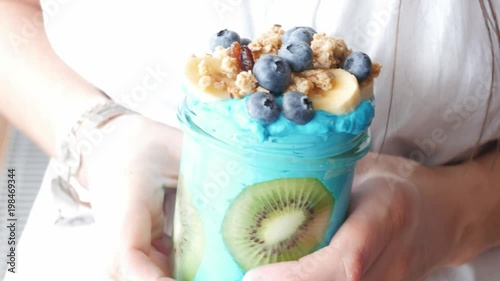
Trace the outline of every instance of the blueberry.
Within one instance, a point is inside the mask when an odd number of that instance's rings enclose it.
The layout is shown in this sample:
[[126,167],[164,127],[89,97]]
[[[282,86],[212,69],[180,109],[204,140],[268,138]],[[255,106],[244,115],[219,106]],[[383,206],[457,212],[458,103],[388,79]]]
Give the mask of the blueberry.
[[230,30],[224,29],[225,30],[221,30],[212,36],[210,40],[210,48],[212,52],[215,51],[216,46],[221,46],[225,48],[226,48],[230,47],[233,42],[237,42],[240,43],[240,36],[235,32]]
[[309,30],[303,29],[298,29],[295,31],[289,36],[287,41],[285,42],[287,43],[297,41],[304,42],[310,45],[310,44],[313,39],[313,34],[308,31]]
[[279,117],[280,111],[279,105],[274,95],[266,92],[256,92],[249,96],[246,102],[246,107],[247,111],[251,118],[262,124],[266,125],[271,123]]
[[293,122],[302,125],[308,123],[314,116],[315,112],[313,108],[312,103],[308,97],[308,96],[301,92],[295,91],[290,91],[283,95],[282,105],[283,109],[282,110],[284,117]]
[[240,43],[241,45],[245,45],[246,46],[252,42],[250,39],[246,38],[242,38]]
[[357,79],[359,83],[363,82],[370,74],[372,69],[372,63],[370,57],[366,54],[362,52],[352,52],[346,59],[343,64],[343,69],[354,75]]
[[298,27],[294,27],[286,31],[282,38],[282,40],[283,44],[287,43],[289,39],[295,41],[300,41],[305,42],[309,45],[313,39],[313,35],[317,33],[315,30],[310,27],[306,27],[300,26]]
[[289,42],[282,46],[279,51],[279,56],[286,60],[290,66],[291,70],[295,72],[299,72],[308,69],[312,65],[313,59],[313,52],[311,48],[308,43],[298,41]]
[[254,74],[257,80],[259,85],[265,88],[274,93],[282,93],[289,85],[291,78],[291,70],[289,65],[282,57],[275,55],[270,54],[266,54],[258,59],[255,63],[253,69]]

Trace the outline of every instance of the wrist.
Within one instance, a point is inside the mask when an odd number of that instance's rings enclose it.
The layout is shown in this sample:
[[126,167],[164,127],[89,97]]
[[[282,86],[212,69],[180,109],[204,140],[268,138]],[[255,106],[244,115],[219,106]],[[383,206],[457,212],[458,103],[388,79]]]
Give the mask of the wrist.
[[448,215],[453,226],[449,234],[451,246],[449,251],[443,261],[443,266],[455,266],[463,264],[469,261],[487,249],[492,247],[496,243],[500,236],[500,228],[497,222],[500,209],[498,192],[492,191],[492,185],[487,184],[487,177],[483,169],[471,162],[468,162],[461,165],[446,167],[436,168],[437,183],[442,191],[443,196],[440,204],[449,210]]
[[[76,95],[65,99],[64,106],[60,106],[53,114],[53,127],[54,143],[55,147],[54,152],[57,152],[57,146],[59,141],[66,138],[68,134],[79,121],[83,115],[93,107],[99,104],[102,104],[110,101],[110,98],[97,88],[90,93],[88,91],[86,95]],[[56,156],[58,155],[54,154],[52,155]]]
[[421,193],[421,213],[420,213],[422,233],[426,234],[422,238],[428,246],[430,251],[428,259],[436,268],[444,266],[449,266],[456,263],[456,256],[461,246],[462,237],[461,231],[468,220],[467,212],[463,207],[461,203],[462,199],[454,184],[450,180],[448,170],[445,174],[441,167],[435,167],[417,166],[410,180],[417,186]]
[[[73,188],[76,186],[86,187],[86,183],[81,181],[79,177],[81,173],[82,159],[98,146],[104,139],[107,132],[103,127],[111,120],[122,115],[131,114],[136,113],[124,107],[110,99],[104,101],[93,105],[81,114],[78,119],[69,130],[58,139],[56,153],[57,157],[56,162],[62,164],[58,170],[56,181],[59,184],[53,184],[53,189],[56,188],[66,192],[75,202],[80,203],[78,192]],[[71,183],[71,179],[76,179],[79,184]]]
[[[87,190],[89,189],[88,178],[88,174],[93,165],[89,163],[89,160],[101,157],[104,151],[101,147],[101,144],[106,141],[107,138],[114,138],[112,134],[125,128],[129,131],[134,131],[134,128],[138,126],[146,126],[144,122],[150,122],[150,120],[139,114],[130,114],[125,112],[125,113],[116,115],[101,123],[93,132],[94,143],[92,149],[85,153],[81,154],[80,167],[75,176],[76,179],[83,188]],[[101,161],[94,161],[94,163]]]

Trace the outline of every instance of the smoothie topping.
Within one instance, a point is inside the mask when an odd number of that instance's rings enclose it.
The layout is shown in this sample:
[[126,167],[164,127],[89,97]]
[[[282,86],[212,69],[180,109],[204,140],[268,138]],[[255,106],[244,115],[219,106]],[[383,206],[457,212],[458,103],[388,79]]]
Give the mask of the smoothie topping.
[[246,102],[246,107],[248,114],[258,122],[262,124],[270,124],[278,118],[280,113],[279,106],[274,95],[266,92],[257,92],[249,96]]
[[246,71],[241,71],[241,64],[237,58],[232,57],[228,54],[228,50],[221,47],[216,47],[216,51],[212,54],[206,54],[200,57],[193,56],[187,61],[185,72],[186,76],[190,83],[204,93],[197,97],[204,101],[219,101],[231,98],[241,98],[257,90],[257,80],[250,70]]
[[318,94],[322,94],[323,91],[327,91],[333,88],[335,84],[336,80],[333,69],[314,69],[292,74],[292,84],[288,87],[287,91],[299,91],[304,93],[308,95]]
[[300,92],[296,91],[292,91],[286,93],[283,97],[282,108],[283,106],[283,116],[289,120],[297,124],[305,124],[309,122],[314,116],[314,110],[312,106],[312,103],[308,96]]
[[269,31],[264,33],[249,44],[248,43],[248,47],[252,50],[255,61],[262,56],[266,54],[277,54],[282,44],[282,38],[285,32],[280,25],[274,25]]
[[280,49],[278,55],[286,60],[290,66],[293,72],[300,72],[305,70],[310,69],[313,62],[313,52],[309,44],[305,42],[301,41],[292,41],[293,38],[290,38],[288,43],[284,44]]
[[195,94],[201,101],[222,101],[230,99],[245,99],[248,116],[261,124],[267,125],[275,121],[280,114],[290,121],[298,125],[304,125],[313,119],[316,111],[321,110],[333,115],[344,115],[356,109],[363,99],[373,99],[372,89],[373,79],[379,76],[381,66],[372,62],[369,56],[361,52],[353,52],[347,46],[343,39],[332,37],[308,27],[295,27],[286,31],[279,25],[273,25],[271,29],[252,41],[242,40],[236,32],[225,29],[213,34],[209,45],[212,52],[199,57],[194,56],[187,62],[186,75],[190,83],[198,89]]
[[235,58],[237,63],[238,68],[242,70],[243,71],[247,71],[252,70],[255,62],[254,61],[252,52],[248,47],[237,42],[235,42],[229,47],[228,51],[228,55],[231,57]]
[[241,98],[248,93],[254,92],[258,90],[257,88],[258,84],[258,83],[254,75],[249,71],[245,72],[241,72],[237,75],[235,83],[234,88],[230,89],[229,90],[235,98]]
[[372,64],[371,60],[369,56],[361,52],[354,52],[347,57],[343,64],[343,68],[348,71],[356,77],[359,83],[361,83],[368,78],[371,72],[372,68]]
[[327,69],[338,68],[348,55],[352,52],[347,46],[343,39],[335,38],[327,36],[325,33],[319,33],[314,35],[314,39],[311,43],[311,47],[313,51],[314,56],[313,63],[314,68]]
[[306,27],[300,26],[298,27],[294,27],[290,29],[285,32],[282,38],[282,43],[285,44],[289,42],[287,41],[301,41],[310,44],[313,39],[314,34],[318,33],[312,28],[310,27]]
[[218,32],[211,37],[210,42],[210,48],[212,52],[214,52],[218,46],[223,46],[221,47],[226,48],[230,47],[233,42],[240,42],[240,36],[236,32],[225,29]]
[[267,89],[271,92],[276,93],[282,93],[289,85],[291,77],[291,69],[289,65],[282,57],[275,55],[267,54],[258,59],[255,64],[253,71],[259,85]]

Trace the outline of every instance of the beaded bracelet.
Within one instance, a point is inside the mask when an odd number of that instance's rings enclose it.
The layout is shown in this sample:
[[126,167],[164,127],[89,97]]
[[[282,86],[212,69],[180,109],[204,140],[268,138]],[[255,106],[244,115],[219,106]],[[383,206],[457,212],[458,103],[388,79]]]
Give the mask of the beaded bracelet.
[[58,220],[62,219],[64,213],[68,213],[68,208],[73,209],[69,216],[66,214],[64,217],[68,217],[72,216],[80,206],[87,208],[91,207],[89,203],[81,200],[80,195],[84,191],[80,185],[74,180],[80,169],[82,156],[81,143],[92,130],[96,130],[110,120],[121,115],[128,114],[139,114],[127,108],[110,99],[107,101],[96,105],[83,113],[67,135],[58,142],[56,158],[52,164],[56,171],[56,175],[52,180],[52,193],[59,206],[59,210],[60,216]]

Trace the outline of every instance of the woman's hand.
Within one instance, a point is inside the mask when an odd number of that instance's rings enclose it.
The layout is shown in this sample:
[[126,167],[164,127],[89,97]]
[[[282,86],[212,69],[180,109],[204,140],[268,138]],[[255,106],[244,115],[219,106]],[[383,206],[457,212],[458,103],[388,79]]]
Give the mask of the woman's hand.
[[111,262],[107,267],[111,279],[119,281],[151,281],[168,280],[168,257],[170,242],[164,231],[167,214],[165,214],[164,203],[166,193],[173,193],[177,180],[181,147],[181,132],[138,115],[126,115],[114,119],[103,127],[103,140],[95,145],[89,154],[84,156],[80,182],[90,190],[91,202],[99,232],[107,249],[102,249],[102,254],[110,255],[106,258]]
[[[263,266],[249,272],[243,281],[329,281],[333,280],[366,281],[413,281],[422,280],[427,274],[438,266],[449,263],[449,256],[458,239],[456,233],[456,213],[451,204],[441,204],[447,201],[441,192],[437,192],[430,188],[430,180],[435,176],[433,170],[421,166],[414,162],[395,157],[380,155],[377,160],[375,155],[369,154],[359,163],[354,183],[349,217],[334,237],[330,245],[296,262],[286,262]],[[411,173],[404,173],[406,177],[400,175],[402,165],[406,165],[406,172],[409,168]]]

